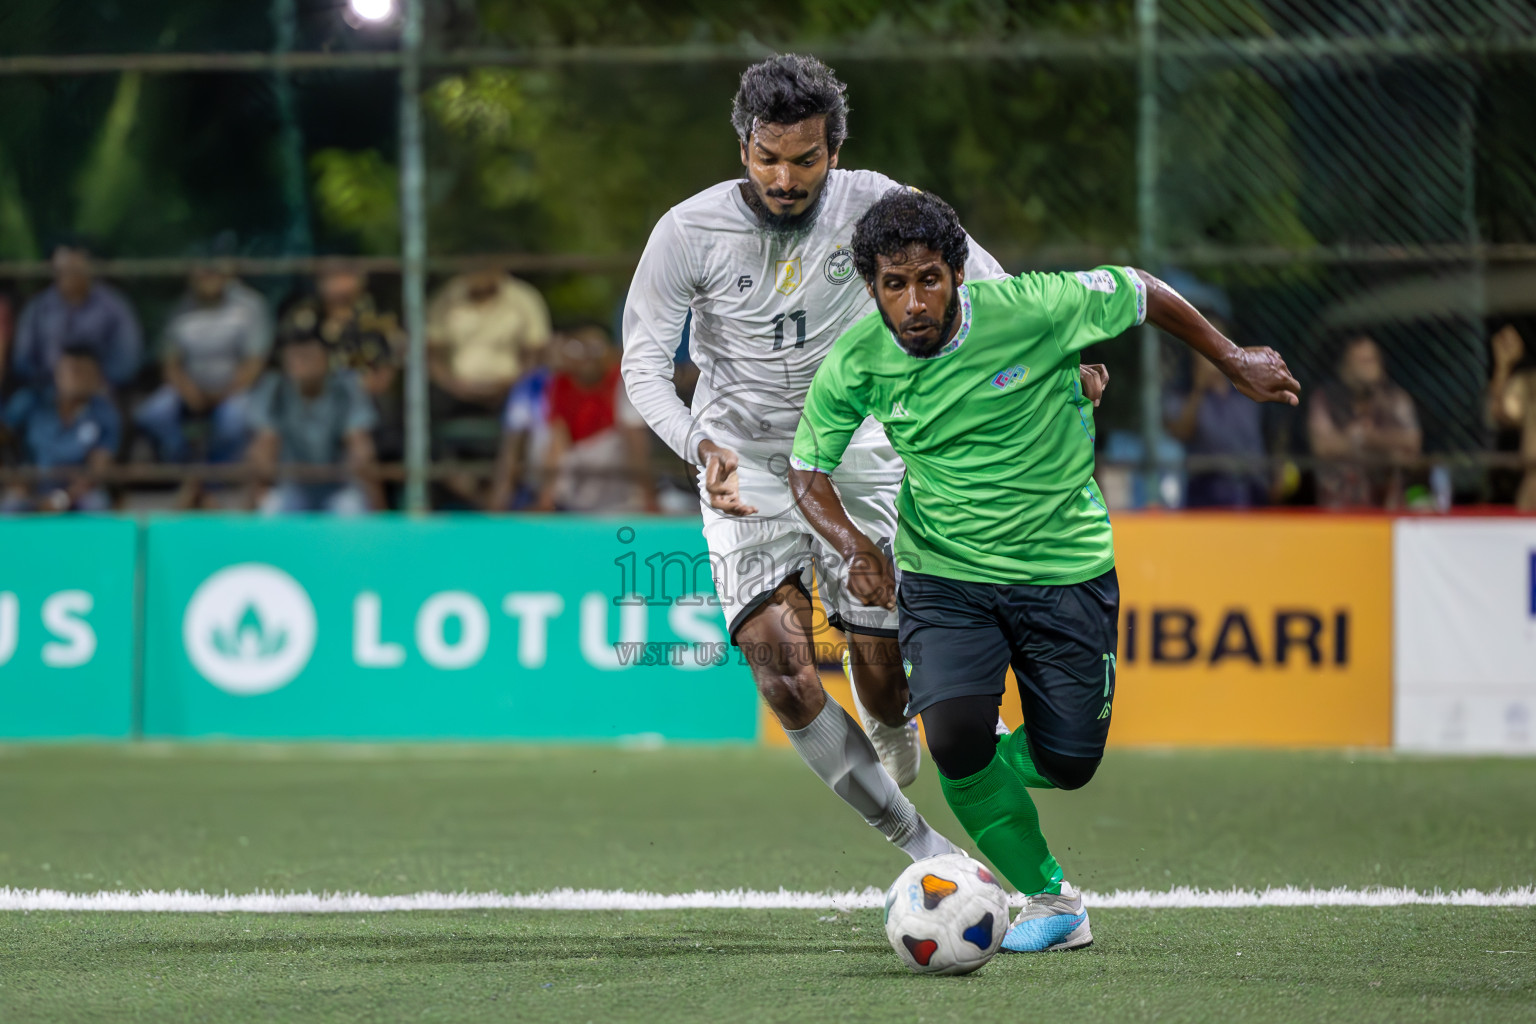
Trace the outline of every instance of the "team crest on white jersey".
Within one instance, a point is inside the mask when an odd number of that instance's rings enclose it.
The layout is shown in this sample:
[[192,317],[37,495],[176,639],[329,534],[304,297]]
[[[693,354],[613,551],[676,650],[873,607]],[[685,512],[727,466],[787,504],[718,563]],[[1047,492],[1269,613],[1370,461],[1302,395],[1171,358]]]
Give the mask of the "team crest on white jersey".
[[853,278],[855,271],[851,249],[839,245],[827,258],[824,264],[824,275],[827,281],[834,285],[843,285]]
[[788,260],[781,260],[776,262],[776,290],[786,296],[792,293],[802,284],[802,274],[801,261],[798,256]]

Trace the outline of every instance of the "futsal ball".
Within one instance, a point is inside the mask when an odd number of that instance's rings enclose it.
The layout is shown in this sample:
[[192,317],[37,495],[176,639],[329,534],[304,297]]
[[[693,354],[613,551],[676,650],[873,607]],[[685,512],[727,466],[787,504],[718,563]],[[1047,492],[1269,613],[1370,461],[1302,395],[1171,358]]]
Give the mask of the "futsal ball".
[[983,966],[997,953],[1009,925],[1008,896],[990,870],[965,854],[953,853],[920,860],[908,867],[889,889],[885,903],[885,928],[889,942],[908,968],[914,972],[947,975],[967,974]]

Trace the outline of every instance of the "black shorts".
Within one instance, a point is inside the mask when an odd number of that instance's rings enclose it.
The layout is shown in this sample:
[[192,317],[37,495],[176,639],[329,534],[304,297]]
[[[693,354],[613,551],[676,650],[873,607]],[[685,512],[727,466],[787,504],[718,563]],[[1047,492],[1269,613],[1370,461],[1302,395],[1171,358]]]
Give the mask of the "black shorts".
[[1102,755],[1109,727],[1117,651],[1119,593],[1116,572],[1112,569],[1094,579],[1071,585],[1000,585],[960,581],[908,571],[902,573],[898,594],[899,632],[903,657],[910,663],[908,716],[916,715],[939,701],[961,696],[1004,695],[1007,666],[1015,669],[1029,741],[1063,756],[1096,758]]

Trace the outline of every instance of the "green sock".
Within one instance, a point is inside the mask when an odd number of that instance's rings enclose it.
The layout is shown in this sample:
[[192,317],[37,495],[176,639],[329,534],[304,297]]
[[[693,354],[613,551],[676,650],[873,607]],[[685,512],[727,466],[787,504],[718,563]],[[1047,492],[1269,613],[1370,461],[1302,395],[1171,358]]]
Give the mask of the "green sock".
[[1045,892],[1060,893],[1062,870],[1049,850],[1039,826],[1038,815],[1021,773],[1005,760],[1000,744],[998,753],[982,771],[961,780],[951,780],[940,773],[941,788],[952,811],[979,848],[1017,889],[1029,895]]
[[1028,748],[1025,729],[1019,728],[1001,739],[998,745],[998,752],[1021,777],[1028,788],[1053,789],[1057,787],[1039,773],[1034,764]]

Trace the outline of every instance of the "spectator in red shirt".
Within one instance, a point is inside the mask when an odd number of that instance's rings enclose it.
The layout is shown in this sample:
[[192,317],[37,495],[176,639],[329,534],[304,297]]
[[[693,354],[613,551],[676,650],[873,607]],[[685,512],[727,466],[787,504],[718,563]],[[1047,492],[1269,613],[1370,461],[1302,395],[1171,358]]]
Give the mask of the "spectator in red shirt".
[[552,375],[548,395],[549,441],[544,460],[543,484],[537,509],[594,512],[655,510],[655,498],[649,475],[650,439],[643,420],[629,402],[621,380],[617,353],[607,332],[597,324],[586,324],[558,334],[552,347]]

